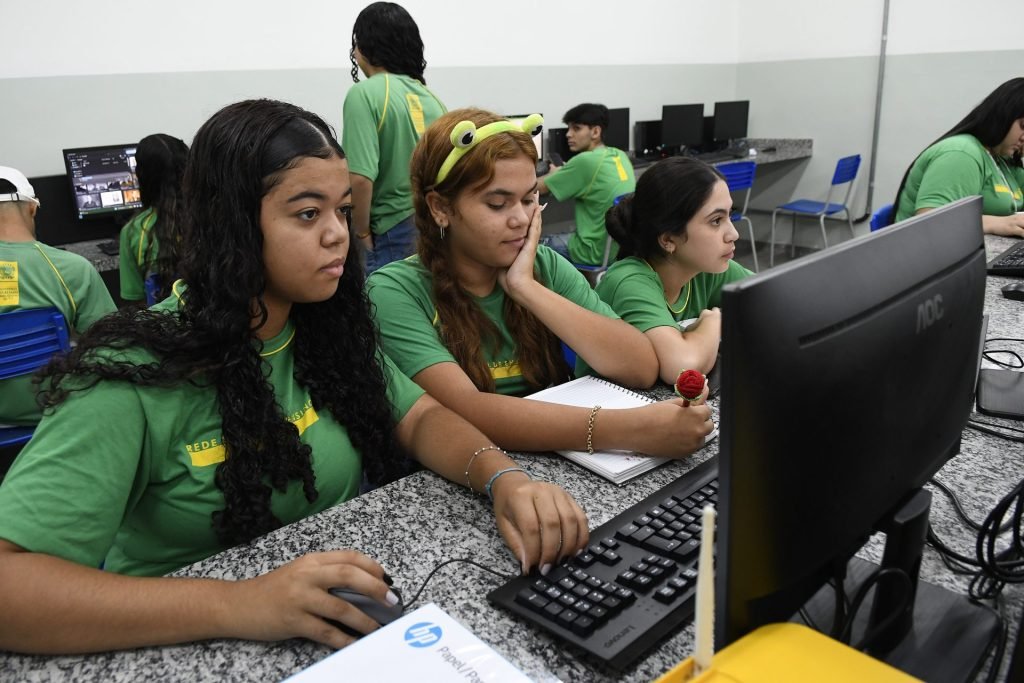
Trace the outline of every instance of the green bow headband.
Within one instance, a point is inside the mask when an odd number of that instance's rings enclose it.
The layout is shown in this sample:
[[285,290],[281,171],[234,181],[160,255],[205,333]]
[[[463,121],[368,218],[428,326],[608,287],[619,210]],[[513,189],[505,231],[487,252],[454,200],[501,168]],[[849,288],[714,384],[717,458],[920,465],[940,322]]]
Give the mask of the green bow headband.
[[543,117],[539,114],[532,114],[517,123],[507,120],[496,121],[485,125],[478,129],[472,121],[464,120],[458,123],[451,132],[450,138],[453,148],[439,170],[436,177],[435,186],[439,185],[443,182],[460,159],[470,150],[483,140],[495,134],[506,132],[524,132],[532,136],[537,135],[543,127]]

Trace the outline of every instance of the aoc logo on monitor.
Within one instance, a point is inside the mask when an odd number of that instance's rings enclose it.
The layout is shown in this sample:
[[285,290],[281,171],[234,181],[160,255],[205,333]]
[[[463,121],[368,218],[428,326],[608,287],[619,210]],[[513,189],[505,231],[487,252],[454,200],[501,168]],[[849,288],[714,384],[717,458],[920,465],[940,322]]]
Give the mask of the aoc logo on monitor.
[[917,305],[917,312],[916,333],[920,333],[925,330],[943,317],[944,313],[942,294],[938,294],[933,297]]
[[428,647],[435,644],[441,639],[442,633],[442,629],[437,625],[430,622],[421,622],[413,625],[407,629],[404,635],[405,640],[409,646],[419,648]]

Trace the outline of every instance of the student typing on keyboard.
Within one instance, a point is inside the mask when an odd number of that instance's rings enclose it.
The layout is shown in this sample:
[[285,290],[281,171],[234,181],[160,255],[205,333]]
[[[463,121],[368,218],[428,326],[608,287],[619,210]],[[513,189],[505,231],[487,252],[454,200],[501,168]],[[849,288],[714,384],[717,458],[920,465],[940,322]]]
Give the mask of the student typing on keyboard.
[[960,122],[919,155],[905,174],[896,198],[896,222],[968,196],[980,194],[983,198],[983,230],[990,234],[1024,237],[1024,167],[1021,162],[1024,145],[1024,76],[1006,81],[993,91]]

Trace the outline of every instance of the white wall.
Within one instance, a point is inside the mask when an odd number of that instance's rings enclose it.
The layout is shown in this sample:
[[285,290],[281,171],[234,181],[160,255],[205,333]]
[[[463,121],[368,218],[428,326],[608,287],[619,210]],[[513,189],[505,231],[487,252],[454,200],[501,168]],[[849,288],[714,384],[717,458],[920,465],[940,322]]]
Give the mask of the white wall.
[[[26,30],[5,31],[0,46],[0,79],[11,78],[108,74],[283,69],[347,68],[352,24],[365,3],[334,0],[185,0],[139,1],[126,6],[122,0],[91,0],[87,2],[0,0],[0,14],[7,23],[13,16]],[[620,0],[590,0],[586,3],[523,0],[513,3],[469,3],[452,0],[402,0],[422,31],[430,67],[616,64],[621,65],[735,63],[737,55],[737,0],[644,0],[639,6],[627,6]],[[655,41],[641,38],[645,24],[661,33]],[[643,14],[628,14],[635,7]]]

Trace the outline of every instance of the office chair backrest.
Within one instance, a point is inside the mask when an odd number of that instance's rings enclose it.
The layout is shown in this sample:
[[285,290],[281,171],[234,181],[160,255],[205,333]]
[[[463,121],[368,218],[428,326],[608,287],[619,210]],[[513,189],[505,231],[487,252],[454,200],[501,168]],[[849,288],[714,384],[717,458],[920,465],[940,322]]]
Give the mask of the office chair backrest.
[[724,176],[730,191],[740,191],[752,188],[756,167],[756,163],[752,161],[740,161],[738,162],[724,164],[717,166],[717,170]]
[[152,306],[159,302],[158,297],[158,293],[161,288],[162,280],[158,273],[151,273],[144,279],[144,286],[146,306]]
[[838,185],[852,181],[857,175],[861,161],[861,156],[858,154],[842,158],[838,162],[832,180],[832,185]]
[[881,228],[887,227],[893,223],[894,213],[894,204],[886,204],[873,213],[870,223],[870,230],[875,231]]
[[63,314],[55,308],[43,308],[14,311],[0,314],[0,380],[30,373],[47,363],[54,354],[70,350],[69,335]]

